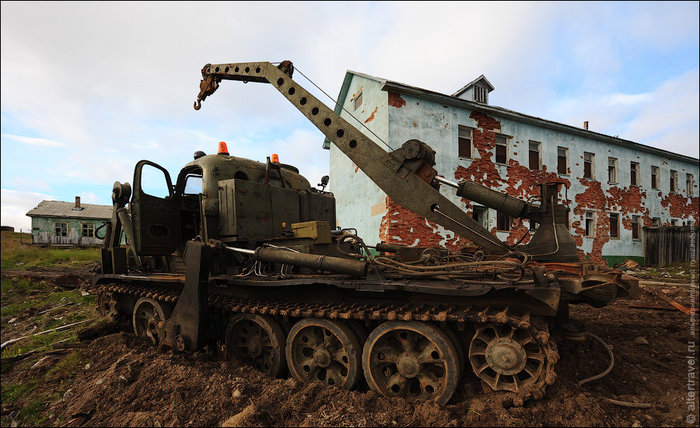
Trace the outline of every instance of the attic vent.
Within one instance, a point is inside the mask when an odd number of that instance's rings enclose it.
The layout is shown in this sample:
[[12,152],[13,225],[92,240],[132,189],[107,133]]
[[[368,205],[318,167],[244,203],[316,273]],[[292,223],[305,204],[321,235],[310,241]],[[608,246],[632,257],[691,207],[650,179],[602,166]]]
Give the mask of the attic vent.
[[474,101],[481,103],[488,103],[488,89],[483,86],[477,85],[475,86],[474,87]]

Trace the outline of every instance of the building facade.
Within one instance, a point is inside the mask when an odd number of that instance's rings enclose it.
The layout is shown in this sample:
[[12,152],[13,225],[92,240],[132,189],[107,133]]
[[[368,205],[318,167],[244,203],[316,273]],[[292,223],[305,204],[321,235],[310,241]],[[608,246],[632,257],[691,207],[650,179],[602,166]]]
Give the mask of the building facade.
[[[450,96],[355,72],[347,71],[335,111],[388,151],[399,148],[407,139],[420,139],[436,151],[436,169],[440,175],[455,181],[470,180],[525,200],[535,200],[539,194],[539,183],[555,181],[563,183],[560,199],[567,200],[570,210],[569,227],[575,239],[581,257],[612,264],[631,258],[644,261],[643,226],[698,224],[698,159],[590,131],[585,127],[579,128],[488,105],[488,93],[494,88],[483,75]],[[454,249],[468,243],[465,239],[398,206],[335,146],[325,140],[324,147],[330,149],[330,189],[336,197],[338,226],[355,227],[366,242],[393,242],[411,246],[445,245]],[[442,187],[441,192],[467,211],[500,239],[512,244],[520,240],[527,244],[536,226],[520,219],[512,219],[493,210],[456,196],[453,189]]]
[[112,207],[106,205],[80,204],[80,197],[76,196],[75,203],[59,201],[43,201],[36,207],[25,214],[32,219],[32,243],[40,245],[61,246],[93,246],[102,245],[103,240],[97,237],[96,230],[106,221],[110,221],[112,214]]

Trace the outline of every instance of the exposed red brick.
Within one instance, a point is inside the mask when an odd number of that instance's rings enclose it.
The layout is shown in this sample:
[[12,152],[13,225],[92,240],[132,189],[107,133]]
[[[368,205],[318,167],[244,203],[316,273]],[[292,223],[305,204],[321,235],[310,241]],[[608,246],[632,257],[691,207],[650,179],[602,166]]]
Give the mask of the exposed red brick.
[[400,108],[407,104],[406,103],[405,100],[401,97],[399,93],[393,92],[388,92],[388,104],[393,107],[398,108]]
[[379,107],[375,107],[374,111],[371,114],[364,122],[364,123],[368,123],[374,120],[376,112],[377,112],[378,108]]
[[661,200],[661,204],[664,208],[668,208],[671,217],[684,219],[689,218],[693,218],[697,222],[699,215],[700,198],[696,197],[692,198],[687,198],[680,194],[669,194]]

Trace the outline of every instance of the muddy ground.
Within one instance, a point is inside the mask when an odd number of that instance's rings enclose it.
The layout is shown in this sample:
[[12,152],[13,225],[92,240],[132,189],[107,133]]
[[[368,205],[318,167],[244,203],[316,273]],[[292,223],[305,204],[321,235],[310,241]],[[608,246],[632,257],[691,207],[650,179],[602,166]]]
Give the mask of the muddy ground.
[[[116,331],[109,326],[81,335],[83,341],[61,354],[51,355],[37,366],[38,360],[27,359],[11,364],[3,363],[2,382],[14,383],[33,378],[44,378],[39,388],[55,399],[43,403],[40,410],[42,417],[34,420],[41,425],[137,426],[210,425],[393,426],[503,426],[559,425],[564,426],[670,426],[687,425],[688,409],[687,405],[688,357],[696,355],[697,351],[689,350],[690,316],[670,307],[663,295],[689,307],[689,285],[677,282],[642,283],[645,290],[637,301],[621,300],[607,308],[595,309],[585,306],[572,307],[570,316],[585,323],[589,331],[599,336],[614,348],[615,364],[610,375],[579,387],[576,381],[602,372],[608,365],[608,356],[602,345],[590,340],[582,343],[558,341],[561,360],[557,366],[558,379],[542,400],[528,403],[522,408],[509,407],[500,394],[484,394],[477,383],[467,390],[467,397],[444,406],[431,403],[413,403],[398,399],[386,399],[372,392],[346,391],[314,384],[304,385],[290,379],[273,379],[247,367],[208,358],[200,354],[190,356],[158,351],[128,332]],[[83,284],[89,276],[87,269],[57,272],[46,269],[35,271],[3,271],[3,276],[39,276],[58,285]],[[23,406],[22,399],[2,404],[2,426],[11,425],[13,416]],[[611,404],[606,398],[638,403],[650,403],[650,408],[638,409]],[[672,310],[630,308],[629,304],[664,307]],[[45,376],[53,371],[63,374],[61,379]],[[8,331],[3,324],[3,340]]]

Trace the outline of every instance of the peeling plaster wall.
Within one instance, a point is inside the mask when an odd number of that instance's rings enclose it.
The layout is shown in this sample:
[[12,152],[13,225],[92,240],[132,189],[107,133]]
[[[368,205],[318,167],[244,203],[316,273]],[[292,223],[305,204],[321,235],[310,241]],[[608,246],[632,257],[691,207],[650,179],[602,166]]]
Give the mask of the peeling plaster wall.
[[[38,244],[75,245],[90,246],[102,245],[103,240],[93,237],[81,237],[83,223],[93,223],[95,230],[101,225],[104,219],[73,219],[45,217],[32,217],[32,243]],[[55,231],[54,227],[56,222],[67,223],[67,236],[55,236]]]
[[[336,201],[337,225],[341,227],[355,227],[370,246],[377,242],[380,223],[386,211],[385,204],[385,194],[343,153],[332,143],[330,149],[330,177],[328,189],[334,194]],[[387,93],[382,90],[379,82],[359,76],[354,76],[349,88],[341,116],[386,150],[388,149],[365,128],[368,128],[383,140],[388,141],[388,104]],[[362,104],[355,111],[354,98],[362,90]]]
[[[362,86],[366,106],[361,120],[374,114],[373,129],[395,149],[413,137],[424,141],[436,151],[436,171],[450,180],[468,179],[523,199],[539,195],[538,183],[556,180],[568,186],[571,231],[579,249],[580,256],[601,262],[607,257],[643,257],[643,231],[639,240],[632,240],[632,215],[638,215],[642,226],[651,226],[653,217],[659,217],[661,224],[670,224],[673,218],[681,224],[690,220],[698,224],[698,191],[699,171],[698,164],[642,152],[596,140],[451,106],[446,106],[409,95],[381,91],[379,83],[354,75],[349,94],[354,94]],[[460,247],[466,244],[466,240],[404,209],[393,202],[340,152],[331,147],[331,173],[335,180],[333,190],[338,201],[338,216],[341,227],[357,227],[360,235],[370,244],[381,240],[409,245],[442,245]],[[513,220],[510,232],[496,231],[497,218],[495,210],[488,209],[488,228],[501,239],[513,244],[528,231],[527,222]],[[473,128],[473,159],[458,158],[458,124]],[[508,162],[502,165],[495,163],[495,139],[497,134],[508,136]],[[530,171],[529,166],[529,144],[531,140],[540,143],[541,170]],[[557,174],[557,149],[560,145],[568,149],[568,174]],[[583,152],[594,153],[594,180],[583,179]],[[440,192],[470,213],[473,208],[470,201],[456,197],[453,190],[443,185]],[[584,219],[586,210],[595,212],[595,237],[585,237]],[[618,158],[618,184],[608,184],[608,157]],[[619,213],[619,238],[609,238],[609,212]],[[639,186],[630,186],[630,165],[631,161],[639,163]],[[671,169],[678,171],[678,192],[670,195],[669,178]],[[651,165],[659,167],[659,190],[651,190]],[[685,187],[686,172],[694,175],[693,197],[688,197]],[[345,109],[352,111],[352,102],[348,94]],[[559,198],[566,196],[563,189]]]

